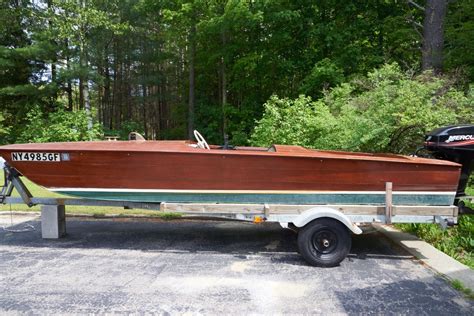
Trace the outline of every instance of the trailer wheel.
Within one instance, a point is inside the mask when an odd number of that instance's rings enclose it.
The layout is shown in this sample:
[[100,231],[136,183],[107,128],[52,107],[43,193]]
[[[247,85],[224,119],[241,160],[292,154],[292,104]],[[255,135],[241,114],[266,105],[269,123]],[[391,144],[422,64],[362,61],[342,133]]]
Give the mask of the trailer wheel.
[[327,218],[321,218],[313,221],[302,228],[298,235],[298,248],[299,252],[310,265],[324,267],[330,267],[337,266],[347,255],[351,248],[351,238],[349,230],[341,223],[339,221]]

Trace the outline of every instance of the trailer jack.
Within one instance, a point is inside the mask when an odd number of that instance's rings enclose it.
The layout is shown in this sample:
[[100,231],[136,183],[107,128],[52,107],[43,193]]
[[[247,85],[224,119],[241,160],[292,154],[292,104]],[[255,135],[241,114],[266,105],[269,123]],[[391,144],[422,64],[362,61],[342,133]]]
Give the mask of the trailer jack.
[[16,189],[24,203],[30,207],[36,205],[32,201],[32,196],[30,192],[20,178],[20,173],[15,169],[11,167],[5,162],[3,169],[4,169],[4,183],[1,188],[0,197],[0,204],[3,204],[6,198],[11,196],[13,189]]

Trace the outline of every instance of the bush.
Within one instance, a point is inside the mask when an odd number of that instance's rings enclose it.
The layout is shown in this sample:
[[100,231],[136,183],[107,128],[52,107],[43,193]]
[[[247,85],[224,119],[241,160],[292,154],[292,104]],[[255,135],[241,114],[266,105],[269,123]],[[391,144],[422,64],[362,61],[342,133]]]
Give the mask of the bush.
[[69,112],[59,107],[55,112],[47,113],[43,113],[39,107],[34,107],[27,115],[27,124],[16,141],[19,143],[41,142],[82,141],[100,139],[102,132],[100,124],[94,124],[92,130],[88,131],[88,119],[85,110]]
[[474,269],[474,215],[461,215],[459,218],[458,226],[446,230],[442,230],[437,224],[398,224],[397,226],[401,229],[412,233],[424,240],[430,243],[437,248],[445,253],[467,265]]
[[366,77],[355,79],[348,83],[343,83],[329,91],[321,98],[315,101],[309,97],[301,96],[294,100],[272,96],[265,105],[263,117],[258,121],[251,138],[251,144],[262,146],[267,146],[273,143],[288,144],[296,144],[314,148],[357,151],[408,153],[414,150],[421,141],[424,134],[437,127],[452,124],[471,122],[474,117],[474,97],[472,93],[466,94],[453,88],[452,84],[449,80],[426,73],[416,77],[403,73],[396,64],[389,64],[368,74]]
[[265,111],[262,119],[257,124],[251,138],[251,142],[255,145],[260,146],[267,146],[273,143],[299,145],[307,147],[326,148],[328,147],[324,136],[337,128],[337,122],[327,106],[321,102],[312,102],[310,97],[301,96],[294,100],[286,98],[280,100],[277,96],[272,96],[265,105]]
[[322,92],[330,87],[336,86],[344,81],[344,74],[342,70],[329,59],[326,58],[316,63],[311,72],[303,81],[300,91],[304,94],[313,97],[317,96],[321,96]]
[[[1,139],[3,135],[7,134],[9,131],[9,127],[5,126],[4,123],[4,117],[2,113],[0,113],[0,139]],[[0,143],[2,143],[1,140]]]

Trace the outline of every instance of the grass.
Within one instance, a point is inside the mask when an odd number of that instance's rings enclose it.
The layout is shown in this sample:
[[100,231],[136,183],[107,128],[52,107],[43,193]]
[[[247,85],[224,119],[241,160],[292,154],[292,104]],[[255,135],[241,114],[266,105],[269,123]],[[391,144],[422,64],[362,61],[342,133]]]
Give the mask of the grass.
[[[457,226],[443,230],[436,224],[397,224],[396,226],[401,230],[412,233],[431,244],[435,247],[457,260],[474,269],[474,215],[469,215],[465,214],[459,216]],[[471,187],[466,190],[468,195],[474,195],[474,188]]]
[[436,224],[397,224],[396,226],[402,230],[414,234],[455,259],[474,269],[474,215],[462,215],[458,218],[459,223],[457,226],[443,230]]
[[461,281],[457,280],[453,280],[452,282],[451,280],[451,285],[456,289],[461,292],[468,298],[472,300],[474,300],[474,293],[470,288],[466,288]]
[[[174,219],[180,217],[180,214],[170,213],[161,213],[157,211],[137,209],[125,209],[121,207],[112,207],[98,206],[94,207],[90,206],[78,206],[68,205],[66,208],[66,214],[76,215],[81,214],[91,215],[98,218],[108,215],[129,216],[137,215],[148,216],[153,216],[160,217],[164,219]],[[66,196],[51,192],[35,184],[24,177],[21,178],[34,197],[59,198],[69,198]],[[36,212],[40,212],[40,206],[34,206],[30,208],[24,204],[0,204],[0,211],[7,211]],[[12,196],[19,197],[19,195],[14,189]],[[1,171],[0,176],[3,182],[3,171]]]
[[[471,181],[471,186],[466,189],[466,194],[469,196],[474,196],[474,184],[472,182],[474,181]],[[473,203],[469,203],[472,204],[469,206],[474,207],[474,204]]]

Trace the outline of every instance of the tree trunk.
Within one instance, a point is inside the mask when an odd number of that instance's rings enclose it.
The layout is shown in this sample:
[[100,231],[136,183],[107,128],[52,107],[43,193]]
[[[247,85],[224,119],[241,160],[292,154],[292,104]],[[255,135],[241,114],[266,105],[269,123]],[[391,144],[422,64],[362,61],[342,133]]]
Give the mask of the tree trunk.
[[147,140],[148,138],[148,134],[147,115],[147,87],[144,83],[142,86],[143,92],[142,104],[143,108],[143,121],[144,135]]
[[106,51],[104,59],[105,66],[104,71],[105,80],[104,81],[105,85],[104,86],[104,94],[102,102],[103,102],[103,122],[104,126],[106,126],[110,129],[112,129],[111,123],[110,120],[111,120],[110,99],[111,99],[110,94],[111,87],[110,82],[110,75],[109,64],[107,55],[107,51]]
[[90,97],[89,94],[88,82],[86,81],[83,88],[83,92],[85,104],[85,108],[87,119],[87,128],[89,132],[92,130],[93,125],[91,111]]
[[189,89],[188,112],[188,138],[193,139],[194,124],[195,110],[195,60],[196,42],[195,37],[196,39],[196,25],[194,19],[191,26],[189,41],[190,50],[189,55]]
[[447,8],[447,0],[427,0],[425,7],[425,14],[423,26],[422,64],[422,69],[425,70],[432,69],[437,74],[442,73],[443,63],[444,30],[444,25]]
[[125,114],[124,116],[126,121],[132,121],[133,119],[132,100],[131,96],[132,92],[131,77],[131,59],[129,51],[130,51],[129,42],[127,42],[126,47],[126,51],[127,53],[125,59],[125,63],[124,67],[125,71],[125,81],[126,79],[125,85],[126,87],[124,88],[125,96]]
[[79,109],[83,109],[84,107],[84,84],[82,76],[80,79],[79,77]]
[[[89,132],[92,130],[93,125],[92,120],[90,100],[88,88],[88,78],[82,78],[81,76],[80,83],[80,95],[82,98],[82,102],[83,102],[86,113],[87,119],[87,128]],[[87,56],[85,50],[85,43],[81,41],[80,48],[80,62],[81,68],[85,66],[86,68],[88,65]]]
[[[51,51],[52,56],[51,63],[51,83],[56,85],[57,81],[57,73],[56,66],[57,58],[56,51],[52,52]],[[50,102],[50,110],[53,111],[54,109],[54,105],[57,99],[57,91],[56,89],[52,96]],[[51,19],[48,19],[48,26],[50,30],[51,32],[53,28],[53,23]],[[52,0],[47,0],[47,5],[48,9],[52,9],[53,5]],[[55,44],[55,40],[51,39],[51,44],[54,48]]]
[[222,56],[221,63],[221,78],[222,82],[221,85],[222,93],[221,91],[222,101],[221,105],[222,115],[222,132],[224,136],[226,133],[226,125],[225,107],[227,103],[227,88],[225,63],[224,59]]
[[[222,134],[224,138],[226,134],[227,125],[226,120],[225,109],[227,102],[227,89],[226,70],[225,57],[224,54],[221,58],[221,89],[222,89],[221,93],[222,99],[221,107],[222,113]],[[226,44],[226,35],[224,30],[222,33],[222,46],[223,52],[225,52]]]
[[[67,86],[66,91],[67,89],[68,108],[69,111],[73,111],[73,104],[72,85],[72,81],[69,77],[67,80]],[[70,64],[69,47],[68,40],[65,41],[66,51],[66,67],[69,73],[71,68]]]
[[113,58],[114,58],[112,74],[113,72],[112,94],[112,97],[110,107],[110,124],[109,124],[111,129],[116,129],[117,127],[116,117],[117,107],[117,102],[119,94],[118,91],[118,86],[119,88],[118,82],[119,64],[118,57],[119,59],[118,52],[118,40],[114,40],[114,47]]
[[122,110],[123,90],[123,68],[121,49],[122,42],[118,38],[114,44],[114,67],[113,74],[114,72],[113,93],[113,112],[113,129],[119,129],[121,125]]
[[67,87],[68,105],[68,111],[73,111],[73,102],[72,87],[72,83],[70,79],[68,79],[67,83]]

